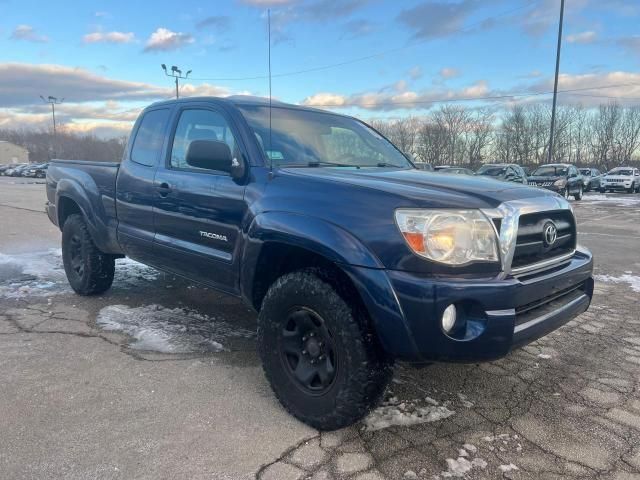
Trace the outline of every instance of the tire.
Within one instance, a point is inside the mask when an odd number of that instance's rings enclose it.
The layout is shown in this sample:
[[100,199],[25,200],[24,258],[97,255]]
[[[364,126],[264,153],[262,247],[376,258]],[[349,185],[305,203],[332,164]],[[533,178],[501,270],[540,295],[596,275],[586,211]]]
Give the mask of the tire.
[[630,193],[631,194],[635,192],[636,186],[635,188],[635,183],[632,183],[632,184],[628,190],[627,188],[627,193]]
[[564,188],[561,193],[562,197],[568,200],[569,198],[569,191],[568,186]]
[[77,213],[68,217],[64,224],[62,234],[62,252],[64,268],[69,284],[75,292],[81,295],[93,295],[103,293],[111,287],[115,271],[115,257],[100,251],[94,243],[90,235],[83,217]]
[[258,319],[258,346],[265,374],[276,396],[287,411],[306,424],[323,431],[339,429],[360,420],[377,404],[392,376],[391,362],[386,359],[368,323],[368,317],[356,307],[347,303],[337,292],[325,273],[315,270],[302,270],[282,276],[272,285],[264,299]]
[[600,188],[599,191],[601,193],[606,193],[606,189],[602,188]]
[[574,194],[574,199],[577,201],[581,200],[583,196],[583,188],[581,184],[579,187],[578,193]]

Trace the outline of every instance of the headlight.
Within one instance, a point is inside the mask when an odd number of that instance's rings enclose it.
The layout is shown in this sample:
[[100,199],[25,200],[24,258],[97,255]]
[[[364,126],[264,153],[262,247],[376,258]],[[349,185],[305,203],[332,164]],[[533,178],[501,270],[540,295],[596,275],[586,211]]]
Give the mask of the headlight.
[[553,185],[559,187],[563,187],[565,186],[567,182],[566,179],[559,179],[554,182]]
[[492,223],[484,214],[477,210],[436,210],[398,209],[395,214],[396,222],[408,245],[414,253],[431,260],[442,263],[453,265],[460,265],[475,261],[499,261],[498,250],[498,240]]

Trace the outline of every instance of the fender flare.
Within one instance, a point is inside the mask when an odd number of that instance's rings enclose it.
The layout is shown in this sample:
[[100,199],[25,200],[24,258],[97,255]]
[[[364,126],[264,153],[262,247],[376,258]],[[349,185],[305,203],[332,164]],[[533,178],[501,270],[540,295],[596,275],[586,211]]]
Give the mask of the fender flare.
[[306,249],[313,252],[338,265],[350,279],[364,302],[383,348],[394,357],[416,358],[419,354],[396,295],[391,285],[380,260],[354,236],[343,228],[320,218],[297,214],[273,211],[260,214],[255,217],[247,230],[245,247],[241,264],[240,283],[242,294],[245,299],[251,299],[253,294],[253,282],[257,264],[263,247],[266,243],[274,242]]
[[61,220],[62,209],[60,207],[62,199],[67,199],[73,201],[78,207],[82,213],[86,222],[90,234],[94,242],[99,249],[108,253],[112,253],[113,248],[110,242],[109,230],[104,220],[106,216],[98,188],[89,175],[86,175],[88,180],[82,184],[76,179],[65,178],[60,180],[57,185],[56,192],[56,212],[58,225],[61,230],[63,227]]

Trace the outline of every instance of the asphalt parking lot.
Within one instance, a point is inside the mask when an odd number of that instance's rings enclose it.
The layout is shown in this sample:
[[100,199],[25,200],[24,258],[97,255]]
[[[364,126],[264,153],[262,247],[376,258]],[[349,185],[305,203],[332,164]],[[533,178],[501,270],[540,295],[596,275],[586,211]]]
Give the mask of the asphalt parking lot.
[[262,374],[254,345],[255,315],[237,301],[125,259],[119,261],[113,289],[99,297],[85,298],[74,295],[66,284],[59,251],[59,233],[43,214],[44,185],[28,180],[1,177],[0,192],[0,479],[146,478],[151,479],[312,479],[561,478],[640,479],[640,195],[588,193],[581,202],[573,202],[579,225],[579,241],[593,251],[596,259],[596,293],[590,310],[561,329],[500,361],[476,365],[434,365],[418,370],[399,364],[384,403],[360,424],[338,432],[320,434],[287,415],[275,400]]

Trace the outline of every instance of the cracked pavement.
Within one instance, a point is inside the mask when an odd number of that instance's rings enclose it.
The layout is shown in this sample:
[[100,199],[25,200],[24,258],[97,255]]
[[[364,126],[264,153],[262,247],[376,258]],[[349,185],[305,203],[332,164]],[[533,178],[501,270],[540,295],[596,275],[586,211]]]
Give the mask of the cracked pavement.
[[338,432],[318,433],[287,415],[279,406],[262,375],[254,344],[255,315],[235,300],[134,263],[123,261],[112,290],[101,297],[85,298],[74,295],[59,274],[59,234],[41,211],[44,186],[0,178],[0,308],[0,478],[187,478],[285,480],[290,479],[338,479],[531,478],[640,479],[640,283],[633,283],[640,275],[640,195],[586,195],[584,202],[574,202],[581,240],[596,255],[596,290],[591,310],[554,333],[496,362],[474,365],[435,364],[421,369],[399,364],[382,406],[363,422]]

